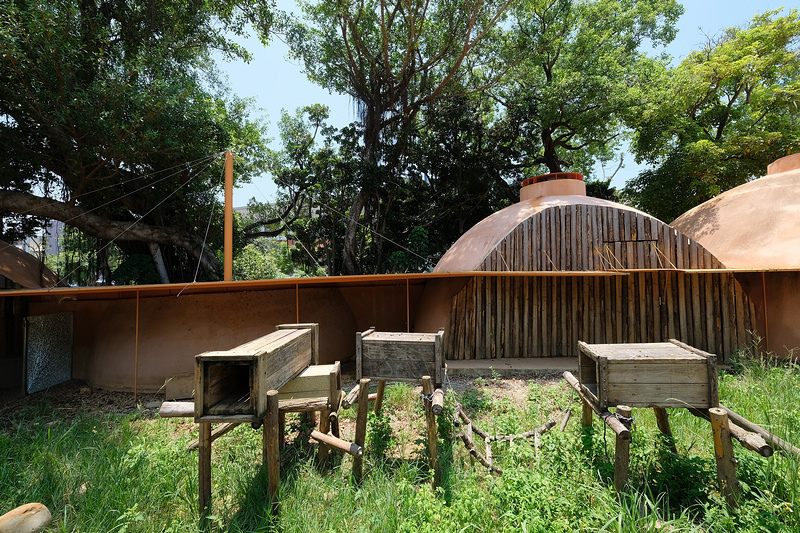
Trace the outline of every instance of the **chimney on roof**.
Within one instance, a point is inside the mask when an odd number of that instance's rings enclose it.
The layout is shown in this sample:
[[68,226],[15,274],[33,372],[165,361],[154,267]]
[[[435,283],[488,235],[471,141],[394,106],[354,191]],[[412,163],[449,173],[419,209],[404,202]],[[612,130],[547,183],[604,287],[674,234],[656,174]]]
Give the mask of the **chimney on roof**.
[[767,167],[767,175],[775,174],[787,171],[800,169],[800,154],[794,154],[776,160]]
[[586,186],[583,180],[584,175],[577,173],[560,172],[531,177],[523,181],[520,193],[520,201],[525,201],[544,196],[562,196],[571,195],[586,196]]

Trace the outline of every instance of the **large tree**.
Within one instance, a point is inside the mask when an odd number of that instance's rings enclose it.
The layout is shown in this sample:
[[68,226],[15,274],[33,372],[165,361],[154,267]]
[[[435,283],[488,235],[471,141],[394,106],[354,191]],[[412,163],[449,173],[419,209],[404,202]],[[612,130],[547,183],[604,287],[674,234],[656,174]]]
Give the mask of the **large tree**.
[[744,28],[731,28],[709,41],[703,49],[691,53],[678,67],[653,73],[652,84],[658,89],[649,107],[644,108],[633,147],[639,159],[654,166],[640,174],[626,185],[625,192],[637,206],[668,222],[689,209],[724,191],[765,173],[767,165],[778,158],[800,150],[800,18],[795,8],[782,17],[777,10],[758,15]]
[[31,228],[19,225],[34,216],[60,220],[106,243],[113,241],[132,253],[149,248],[172,264],[172,275],[181,278],[194,271],[187,263],[200,261],[207,276],[214,278],[219,273],[217,257],[204,242],[208,220],[219,204],[214,195],[222,174],[220,152],[228,148],[237,154],[237,178],[247,180],[255,171],[263,153],[262,126],[248,118],[248,103],[225,95],[226,91],[215,79],[209,53],[213,49],[245,57],[246,53],[219,32],[222,27],[238,32],[246,19],[269,24],[269,7],[236,2],[179,0],[13,0],[0,3],[0,155],[0,211],[3,215],[2,238]]
[[[379,241],[391,211],[396,185],[402,181],[408,161],[406,149],[409,137],[414,132],[416,118],[425,105],[446,96],[455,85],[464,91],[476,91],[495,81],[506,67],[498,55],[485,53],[481,46],[496,28],[511,0],[483,0],[467,3],[451,0],[338,0],[301,4],[307,21],[288,28],[288,41],[294,53],[302,59],[309,77],[324,87],[352,96],[358,107],[364,164],[359,174],[353,176],[356,187],[348,213],[342,247],[344,273],[353,274],[362,270],[356,251],[360,226],[366,226],[378,232],[372,236]],[[362,219],[362,213],[371,213],[373,220]]]
[[569,170],[587,173],[596,159],[609,159],[621,140],[627,124],[635,120],[642,94],[649,88],[641,83],[643,74],[660,61],[646,56],[641,50],[643,43],[658,45],[670,42],[676,34],[675,24],[684,9],[674,0],[523,0],[514,5],[511,32],[521,38],[523,59],[510,77],[491,92],[506,109],[508,126],[518,131],[521,159],[534,173],[555,172]]

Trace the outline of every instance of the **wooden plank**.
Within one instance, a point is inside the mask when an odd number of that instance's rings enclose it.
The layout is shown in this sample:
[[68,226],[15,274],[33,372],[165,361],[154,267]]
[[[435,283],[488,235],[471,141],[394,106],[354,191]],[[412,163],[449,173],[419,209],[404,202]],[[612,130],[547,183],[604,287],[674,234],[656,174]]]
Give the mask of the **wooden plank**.
[[531,333],[532,337],[531,342],[535,356],[540,357],[544,355],[541,340],[541,322],[542,304],[544,301],[544,297],[541,291],[541,284],[542,278],[529,278],[528,281],[531,286]]
[[399,340],[394,342],[392,341],[385,341],[370,343],[364,342],[362,346],[362,364],[367,361],[414,361],[433,362],[435,354],[435,336],[431,336],[430,340],[418,343]]
[[614,311],[613,307],[614,299],[611,293],[611,278],[607,277],[603,281],[603,296],[602,300],[603,304],[603,323],[605,326],[604,337],[607,342],[614,342],[613,329]]
[[689,406],[701,408],[709,408],[709,391],[708,384],[683,384],[625,383],[621,384],[609,382],[608,386],[604,389],[605,397],[600,397],[606,407],[622,404],[629,405],[633,407],[685,407]]
[[521,278],[522,290],[522,357],[531,357],[538,354],[532,353],[531,314],[530,308],[531,304],[531,282],[530,278]]
[[731,290],[730,292],[732,274],[723,272],[720,276],[720,290],[721,312],[722,336],[722,352],[723,358],[729,357],[736,350],[731,347],[735,344],[735,339],[732,344],[731,333],[731,308],[730,303]]
[[667,325],[666,330],[666,335],[661,340],[672,338],[676,337],[676,326],[674,318],[674,301],[673,281],[675,277],[674,272],[664,272],[664,295],[666,299],[666,306],[665,306]]
[[159,415],[163,418],[186,417],[194,417],[194,402],[178,401],[167,401],[162,403],[159,409]]
[[749,342],[749,339],[746,333],[746,328],[744,295],[744,291],[737,280],[735,283],[735,308],[736,322],[738,345],[741,347],[747,346]]
[[211,429],[211,423],[201,423],[199,425],[199,451],[198,455],[199,511],[201,517],[206,517],[211,515],[211,496],[212,492],[211,473],[211,454],[212,450]]
[[579,314],[580,303],[579,301],[580,281],[578,277],[571,277],[571,317],[570,321],[572,325],[572,336],[570,340],[569,352],[565,355],[572,356],[577,356],[577,343],[581,335],[580,329],[581,321]]
[[706,360],[697,362],[688,364],[679,362],[667,363],[660,362],[656,363],[633,363],[627,362],[623,364],[616,361],[609,361],[608,370],[608,381],[615,384],[624,384],[628,383],[641,384],[708,384],[708,376]]
[[433,361],[429,362],[406,361],[376,361],[364,360],[362,369],[363,371],[363,377],[379,379],[419,379],[424,375],[435,375],[435,365]]

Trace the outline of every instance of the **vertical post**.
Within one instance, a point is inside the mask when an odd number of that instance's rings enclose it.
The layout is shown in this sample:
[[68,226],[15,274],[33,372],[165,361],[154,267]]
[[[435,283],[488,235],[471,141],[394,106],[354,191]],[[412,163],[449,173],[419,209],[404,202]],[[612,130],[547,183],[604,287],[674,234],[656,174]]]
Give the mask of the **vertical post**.
[[[355,437],[355,443],[363,449],[365,444],[368,406],[369,386],[370,380],[367,378],[361,378],[359,382],[358,404]],[[353,461],[353,472],[354,478],[357,484],[361,483],[363,468],[363,457],[358,457],[354,456]]]
[[432,410],[432,406],[433,384],[430,376],[423,376],[422,381],[422,386],[424,399],[423,401],[427,424],[427,431],[428,449],[430,460],[430,469],[434,472],[432,483],[434,490],[439,484],[439,480],[438,441],[436,422],[436,418]]
[[380,414],[385,391],[386,381],[384,380],[379,380],[378,383],[376,398],[374,406],[374,412],[377,416]]
[[[279,448],[282,449],[285,447],[285,439],[286,431],[285,433],[286,425],[286,412],[279,412]],[[264,463],[266,464],[266,459],[264,459]]]
[[717,473],[720,490],[729,506],[737,508],[737,500],[740,492],[740,488],[736,473],[736,461],[734,457],[727,412],[721,408],[714,407],[709,409],[709,414],[712,426]]
[[199,510],[201,522],[210,514],[211,506],[211,448],[212,444],[211,437],[211,424],[206,422],[199,422],[199,466],[198,470],[199,474]]
[[224,218],[224,281],[232,281],[232,259],[233,237],[233,208],[232,204],[233,190],[233,157],[231,151],[226,151],[225,156],[225,195]]
[[[614,475],[614,482],[615,490],[621,492],[625,487],[627,483],[630,457],[629,452],[630,440],[622,438],[618,435],[616,437]],[[628,406],[620,405],[617,408],[616,413],[624,418],[621,422],[630,430],[631,423],[624,419],[630,419],[632,409]]]
[[268,495],[272,505],[272,512],[274,517],[278,514],[279,500],[280,462],[279,439],[279,408],[278,391],[274,390],[267,391],[267,414],[263,424],[264,440],[264,459],[268,469]]
[[139,334],[139,292],[137,289],[136,294],[136,309],[135,332],[135,357],[134,380],[134,403],[137,403],[138,393],[138,358],[139,352],[138,348]]
[[655,407],[653,408],[657,424],[657,426],[660,431],[667,439],[668,446],[673,453],[677,453],[677,450],[671,429],[666,409],[662,407]]
[[582,401],[582,428],[590,428],[592,425],[593,409],[584,398]]

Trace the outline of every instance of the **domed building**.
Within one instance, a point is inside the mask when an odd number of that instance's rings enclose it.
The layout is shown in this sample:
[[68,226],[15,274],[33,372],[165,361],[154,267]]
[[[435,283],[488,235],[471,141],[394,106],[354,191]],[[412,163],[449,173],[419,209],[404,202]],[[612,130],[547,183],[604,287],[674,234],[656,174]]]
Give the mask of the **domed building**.
[[[520,202],[489,216],[468,231],[444,254],[433,273],[474,273],[458,285],[442,281],[439,286],[449,285],[451,301],[448,309],[432,307],[427,316],[420,312],[421,324],[447,323],[445,356],[449,359],[475,359],[576,356],[578,339],[591,343],[659,342],[674,338],[696,347],[719,355],[723,359],[750,342],[753,308],[750,300],[733,274],[707,249],[683,232],[631,207],[586,196],[582,175],[552,174],[527,180],[521,189]],[[446,299],[448,290],[429,288],[430,294]]]
[[784,356],[800,348],[800,208],[800,153],[777,160],[767,168],[767,175],[730,190],[692,209],[674,221],[672,226],[694,239],[711,252],[727,267],[736,270],[736,279],[740,282],[755,305],[755,328],[762,341],[762,349]]

